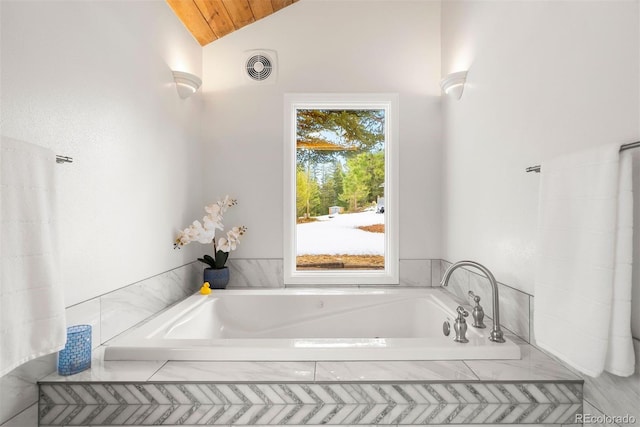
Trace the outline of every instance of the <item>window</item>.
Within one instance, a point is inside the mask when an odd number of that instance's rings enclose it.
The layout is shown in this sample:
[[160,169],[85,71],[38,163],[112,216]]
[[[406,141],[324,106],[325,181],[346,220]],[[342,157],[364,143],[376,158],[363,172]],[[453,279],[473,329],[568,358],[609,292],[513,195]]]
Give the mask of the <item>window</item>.
[[285,156],[284,221],[285,238],[284,247],[285,285],[331,284],[398,284],[397,137],[397,95],[329,94],[292,94],[285,96]]

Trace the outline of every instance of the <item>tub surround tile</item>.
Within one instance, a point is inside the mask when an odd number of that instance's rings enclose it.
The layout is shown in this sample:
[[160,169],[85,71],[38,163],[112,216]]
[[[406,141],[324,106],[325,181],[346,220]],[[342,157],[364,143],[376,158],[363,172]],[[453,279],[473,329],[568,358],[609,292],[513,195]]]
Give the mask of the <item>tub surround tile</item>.
[[431,287],[431,260],[425,259],[420,259],[412,260],[408,259],[404,260],[400,259],[399,262],[399,281],[401,286],[422,287]]
[[[151,425],[158,422],[164,425],[272,425],[276,424],[299,425],[453,425],[467,423],[510,425],[527,424],[549,425],[574,424],[576,413],[583,413],[581,378],[517,337],[508,335],[509,339],[521,344],[522,360],[465,361],[319,362],[158,362],[157,366],[140,367],[150,362],[103,361],[100,351],[94,352],[93,375],[89,371],[69,377],[50,375],[42,381],[40,400],[41,427],[65,425]],[[231,287],[282,287],[282,260],[229,260],[237,280]],[[424,261],[428,262],[428,282],[438,287],[439,278],[450,263],[438,260],[401,260],[401,277],[405,286],[424,286]],[[475,272],[458,269],[451,278],[449,291],[470,304],[467,292],[473,284]],[[129,287],[148,286],[148,291],[163,294],[162,279],[156,277]],[[198,262],[189,265],[192,283],[197,287],[201,281],[202,267]],[[532,324],[526,312],[527,322],[509,326],[520,334],[526,323],[527,338]],[[502,302],[508,292],[501,289],[502,324],[509,319]],[[491,310],[491,297],[482,300],[488,316]],[[109,309],[122,305],[123,293]],[[167,279],[165,287],[185,279]],[[174,297],[170,293],[158,299],[165,302]],[[517,294],[512,298],[514,305],[521,302]],[[527,308],[534,299],[527,295]],[[108,339],[103,328],[102,341]]]
[[163,299],[161,295],[154,295],[152,291],[153,286],[148,286],[148,283],[121,289],[101,297],[102,310],[101,317],[103,326],[102,331],[102,337],[105,342],[168,306],[170,302]]
[[[14,417],[30,405],[38,401],[38,389],[36,381],[56,370],[56,354],[51,354],[25,364],[0,379],[0,395],[2,399],[0,406],[0,424]],[[92,345],[96,347],[120,331],[122,327],[110,328],[112,322],[120,324],[120,314],[118,306],[111,306],[107,304],[106,310],[101,304],[102,297],[108,299],[109,294],[94,298],[70,307],[66,311],[68,325],[84,323],[92,325]],[[150,286],[146,288],[151,292],[156,292],[166,298],[166,294],[177,296],[178,300],[198,289],[198,281],[197,276],[202,274],[199,263],[191,263],[158,275],[147,280],[129,285],[123,289],[129,289],[147,286],[149,282],[157,281],[159,287]],[[179,293],[171,288],[177,288],[183,289]],[[106,335],[102,332],[107,328]],[[122,289],[115,292],[122,292]],[[101,316],[101,312],[106,316]],[[163,285],[167,288],[162,289]]]
[[[582,414],[595,417],[603,417],[604,415],[602,412],[585,400],[583,403],[583,410]],[[591,427],[604,427],[612,424],[596,423],[589,423],[588,425]],[[582,419],[584,420],[584,415]]]
[[197,272],[202,270],[195,263],[190,264],[158,275],[115,291],[100,297],[101,309],[101,334],[102,342],[105,342],[140,322],[197,291],[203,279],[197,277]]
[[101,344],[101,333],[100,302],[100,298],[95,298],[75,305],[66,309],[66,316],[67,326],[83,324],[91,325],[92,329],[92,348],[98,348]]
[[56,354],[51,354],[30,361],[20,366],[4,376],[0,377],[0,424],[4,423],[29,407],[38,401],[38,391],[37,380],[47,375],[56,370]]
[[[531,381],[521,380],[523,371],[503,364],[499,383],[492,380],[481,382],[482,376],[461,361],[313,362],[172,362],[128,362],[104,362],[102,347],[95,352],[92,370],[72,376],[63,377],[53,374],[42,380],[40,386],[40,404],[41,426],[84,425],[275,425],[317,425],[322,424],[363,425],[460,424],[464,423],[505,424],[573,423],[575,414],[582,411],[582,384],[574,379],[571,383],[539,383],[540,375]],[[541,356],[523,351],[524,361]],[[515,341],[524,342],[516,336],[508,336]],[[498,363],[507,361],[484,361],[488,363]],[[527,344],[522,347],[537,351]]]
[[38,405],[39,404],[35,403],[20,413],[3,424],[0,425],[3,427],[38,427]]
[[[279,288],[284,287],[283,270],[283,259],[230,259],[228,265],[230,269],[230,280],[228,288]],[[440,260],[422,259],[409,260],[399,259],[400,281],[400,286],[434,286],[432,261],[437,263],[437,270],[440,271]]]
[[[447,287],[445,287],[446,290],[464,301],[468,301],[468,294],[470,283],[470,278],[471,272],[463,268],[457,268],[451,275],[449,279]],[[442,276],[445,272],[452,264],[448,262],[444,261],[442,267]]]
[[501,321],[504,326],[509,329],[528,342],[530,341],[530,295],[499,283],[498,282],[499,289],[501,316]]
[[41,383],[74,382],[88,382],[137,381],[148,381],[150,377],[164,365],[167,361],[104,361],[104,353],[105,347],[102,346],[93,351],[91,368],[77,374],[66,376],[59,376],[56,371],[40,380]]
[[242,288],[246,287],[259,288],[279,288],[284,287],[283,259],[230,259],[228,263],[230,271],[230,280],[228,288]]
[[636,371],[633,376],[625,377],[619,377],[606,372],[595,378],[584,375],[585,385],[585,400],[599,409],[606,414],[612,416],[623,416],[627,414],[634,416],[638,423],[640,423],[640,372]]
[[199,290],[202,284],[202,279],[203,271],[201,262],[196,261],[186,265],[166,272],[153,277],[144,281],[145,282],[149,281],[148,286],[155,291],[159,292],[163,295],[163,299],[172,301],[172,303]]
[[478,377],[481,381],[507,381],[517,378],[522,381],[579,381],[582,379],[559,363],[555,361],[541,351],[532,346],[524,344],[520,346],[521,352],[521,360],[474,360],[464,361],[467,365]]
[[316,371],[316,381],[449,381],[472,381],[478,379],[462,361],[333,361],[323,362],[317,362]]
[[431,284],[433,287],[440,286],[440,282],[442,278],[444,271],[442,265],[443,260],[437,259],[431,259]]
[[[529,295],[497,282],[500,307],[500,317],[501,325],[514,332],[528,342],[530,338],[529,329]],[[470,272],[470,280],[469,289],[482,298],[480,303],[484,310],[486,317],[493,318],[492,297],[492,289],[489,281],[486,277]],[[469,304],[473,304],[472,300],[467,294],[467,300]]]
[[239,382],[279,381],[286,382],[307,382],[314,380],[315,362],[233,362],[217,361],[213,362],[203,361],[169,361],[151,377],[149,381],[184,381]]
[[530,330],[529,338],[529,342],[533,345],[535,345],[534,322],[534,310],[535,298],[534,296],[530,296],[529,301],[529,332]]
[[421,383],[351,383],[347,384],[287,383],[269,384],[263,383],[241,384],[188,383],[178,384],[171,383],[133,384],[120,383],[116,384],[42,384],[41,390],[40,412],[42,425],[124,425],[128,424],[145,425],[164,424],[207,425],[317,425],[321,424],[366,425],[450,424],[465,423],[551,423],[558,424],[572,422],[575,413],[582,410],[582,388],[571,383],[554,385],[539,383],[507,384]]

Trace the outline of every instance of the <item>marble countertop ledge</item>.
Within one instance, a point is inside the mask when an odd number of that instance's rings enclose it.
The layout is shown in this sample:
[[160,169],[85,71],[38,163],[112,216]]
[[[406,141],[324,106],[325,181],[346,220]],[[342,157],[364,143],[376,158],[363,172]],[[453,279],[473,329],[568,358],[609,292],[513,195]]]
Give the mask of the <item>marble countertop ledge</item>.
[[583,382],[581,378],[562,365],[531,345],[520,342],[522,356],[520,360],[389,361],[258,361],[254,362],[222,361],[104,361],[104,345],[94,350],[91,369],[74,375],[64,376],[53,373],[40,380],[39,383],[57,383],[61,382],[84,383],[129,382],[296,382],[306,383],[317,382],[504,382]]

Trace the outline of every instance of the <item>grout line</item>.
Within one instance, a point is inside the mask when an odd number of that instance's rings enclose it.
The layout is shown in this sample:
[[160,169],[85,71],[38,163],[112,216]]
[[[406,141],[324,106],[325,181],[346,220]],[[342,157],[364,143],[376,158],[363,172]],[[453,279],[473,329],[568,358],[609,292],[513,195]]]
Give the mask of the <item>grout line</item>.
[[[609,415],[607,414],[594,404],[585,397],[583,397],[583,414],[584,412],[584,402],[586,402],[591,406],[604,415]],[[586,389],[586,384],[584,386]],[[584,396],[584,391],[583,394]]]
[[99,341],[99,345],[103,345],[102,335],[103,337],[102,312],[103,312],[102,307],[102,300],[101,296],[98,300],[99,306],[99,335],[98,339]]
[[146,381],[147,382],[151,381],[151,378],[158,373],[161,369],[167,365],[168,361],[167,359],[163,364],[148,377]]
[[479,376],[467,363],[468,362],[464,360],[460,361],[469,369],[476,378],[478,381],[482,381]]
[[528,301],[529,308],[528,312],[529,318],[529,344],[534,345],[532,344],[533,338],[533,326],[532,317],[531,300],[534,296],[529,296]]
[[26,412],[30,410],[35,406],[36,415],[39,416],[38,411],[39,400],[36,400],[36,401],[6,420],[0,426],[4,426],[19,416]]

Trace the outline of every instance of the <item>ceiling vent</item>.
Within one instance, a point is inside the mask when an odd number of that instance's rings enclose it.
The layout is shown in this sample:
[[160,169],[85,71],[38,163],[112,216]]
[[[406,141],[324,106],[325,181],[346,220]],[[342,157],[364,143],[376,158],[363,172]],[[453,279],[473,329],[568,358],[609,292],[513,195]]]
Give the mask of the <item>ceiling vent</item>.
[[276,52],[271,50],[252,50],[245,52],[245,59],[243,65],[243,73],[248,82],[255,84],[270,84],[275,83],[276,79],[277,63],[277,59]]

